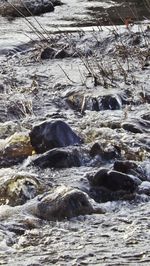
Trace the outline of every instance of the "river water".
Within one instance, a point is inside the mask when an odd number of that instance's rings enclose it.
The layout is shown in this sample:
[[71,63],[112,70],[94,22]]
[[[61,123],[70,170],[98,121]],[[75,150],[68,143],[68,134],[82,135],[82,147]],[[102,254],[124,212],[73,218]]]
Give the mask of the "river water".
[[[0,149],[4,139],[16,132],[28,132],[34,125],[46,120],[61,119],[65,121],[85,139],[86,145],[81,149],[82,161],[82,166],[63,169],[42,169],[30,166],[31,156],[27,157],[22,163],[5,166],[1,161],[0,178],[1,194],[6,185],[14,191],[19,191],[20,181],[13,186],[14,177],[18,175],[33,183],[39,193],[60,185],[68,186],[86,191],[89,187],[87,176],[96,172],[102,166],[112,169],[115,160],[100,160],[96,156],[94,160],[88,161],[87,151],[94,143],[99,141],[106,148],[119,147],[122,151],[122,158],[136,163],[146,176],[148,184],[150,180],[150,141],[149,137],[150,129],[150,70],[149,65],[142,69],[143,59],[149,48],[149,10],[144,7],[144,1],[108,1],[64,0],[65,5],[56,7],[54,12],[45,14],[38,17],[9,19],[0,16],[0,56],[1,64],[0,79],[5,91],[0,92],[0,132],[1,136]],[[82,215],[68,220],[49,222],[38,219],[27,212],[17,211],[18,198],[12,197],[11,205],[16,206],[9,210],[9,195],[1,195],[0,200],[1,205],[0,212],[0,265],[31,266],[66,265],[71,266],[90,265],[150,265],[150,251],[149,247],[150,235],[150,224],[149,220],[150,210],[150,186],[148,186],[148,193],[142,193],[131,200],[114,200],[103,203],[93,203],[103,208],[107,212],[103,214]],[[73,57],[40,61],[41,49],[48,45],[51,40],[56,50],[71,45],[80,51],[84,52],[86,59],[93,48],[95,52],[90,62],[87,58],[86,65],[81,57]],[[114,94],[121,99],[122,95],[128,98],[125,104],[119,102],[119,108],[113,110],[109,107],[98,111],[93,109],[92,100]],[[114,82],[100,77],[100,85],[94,87],[89,71],[91,67],[97,73],[101,65],[109,76],[109,70],[113,69]],[[133,47],[128,62],[124,58],[124,50],[119,50],[126,45],[129,49]],[[124,21],[127,17],[132,17],[134,24],[130,30],[126,29]],[[23,186],[23,193],[29,193],[29,199],[34,196],[34,189],[28,190]],[[37,35],[38,29],[44,37],[48,38],[48,42],[43,41],[41,47],[41,39]],[[125,69],[129,67],[127,75],[122,74],[122,70],[119,61]],[[100,58],[103,65],[96,63],[94,58]],[[122,36],[117,41],[114,32]],[[74,106],[68,104],[72,99],[73,94]],[[12,122],[14,126],[7,126],[6,122]],[[82,111],[83,98],[85,102],[84,110]],[[38,179],[44,188],[39,188]],[[76,34],[66,35],[69,32]],[[139,40],[139,44],[133,43]]]
[[[46,33],[65,31],[73,31],[88,27],[88,31],[90,27],[103,25],[124,24],[125,18],[129,17],[133,18],[133,21],[139,21],[147,19],[149,16],[149,12],[145,5],[145,1],[134,1],[136,0],[128,1],[107,1],[75,0],[71,1],[67,0],[63,0],[64,5],[62,6],[55,7],[55,12],[45,14],[39,17],[28,18],[28,22],[25,18],[19,18],[14,20],[10,20],[0,17],[1,32],[0,39],[1,47],[10,47],[11,43],[13,45],[20,42],[25,42],[31,39],[31,38],[35,38],[37,29],[41,32]],[[33,24],[34,28],[30,25]],[[40,28],[39,24],[42,26]]]

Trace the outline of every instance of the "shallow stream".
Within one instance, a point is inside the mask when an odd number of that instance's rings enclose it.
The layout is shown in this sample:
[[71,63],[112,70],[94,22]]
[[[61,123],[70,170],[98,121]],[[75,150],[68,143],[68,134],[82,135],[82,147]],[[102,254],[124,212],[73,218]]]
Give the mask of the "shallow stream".
[[[107,1],[63,0],[64,5],[56,7],[54,12],[31,18],[9,18],[0,17],[0,59],[1,63],[0,78],[0,202],[0,265],[16,266],[81,265],[150,265],[150,251],[149,247],[150,235],[150,131],[150,68],[149,61],[150,21],[149,10],[144,7],[143,1]],[[118,158],[124,161],[130,161],[138,166],[138,169],[130,169],[134,178],[140,178],[147,183],[132,199],[110,200],[103,202],[95,202],[92,196],[91,202],[96,206],[100,206],[106,213],[100,214],[83,215],[60,221],[48,221],[40,219],[22,210],[26,199],[30,200],[34,197],[61,185],[77,188],[87,193],[90,186],[87,177],[97,172],[101,166],[112,170]],[[19,137],[15,139],[11,146],[7,139],[17,132],[22,132],[28,135],[33,126],[46,120],[52,121],[62,120],[69,124],[72,129],[84,139],[84,144],[78,149],[81,159],[81,166],[62,169],[49,168],[43,169],[30,164],[34,155],[29,144],[22,151],[29,155],[19,163],[8,156],[19,156],[22,143]],[[101,143],[106,158],[98,155],[91,158],[89,152],[94,143]],[[48,47],[52,47],[55,51],[55,58],[42,59],[42,52]],[[134,23],[126,28],[125,21],[126,17],[132,17]],[[64,58],[56,57],[57,51],[66,50]],[[2,194],[6,186],[9,193]],[[42,35],[37,37],[37,29]],[[17,139],[17,145],[12,148]],[[9,210],[9,205],[14,206]]]

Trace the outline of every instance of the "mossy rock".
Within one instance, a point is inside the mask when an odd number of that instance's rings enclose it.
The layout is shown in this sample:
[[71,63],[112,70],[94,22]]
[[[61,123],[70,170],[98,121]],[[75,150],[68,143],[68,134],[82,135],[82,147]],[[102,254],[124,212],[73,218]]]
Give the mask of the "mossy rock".
[[25,203],[28,200],[35,197],[37,194],[42,193],[44,189],[44,185],[40,182],[38,176],[36,175],[25,172],[22,171],[18,172],[10,168],[5,168],[7,169],[2,168],[4,169],[0,169],[0,192],[1,190],[0,197],[0,205],[4,204],[8,204],[12,206],[20,205]]
[[23,133],[19,132],[14,134],[10,137],[0,141],[0,160],[1,158],[0,165],[3,167],[8,167],[18,162],[20,162],[29,156],[34,152],[32,145],[31,147],[30,138],[28,134],[29,133]]

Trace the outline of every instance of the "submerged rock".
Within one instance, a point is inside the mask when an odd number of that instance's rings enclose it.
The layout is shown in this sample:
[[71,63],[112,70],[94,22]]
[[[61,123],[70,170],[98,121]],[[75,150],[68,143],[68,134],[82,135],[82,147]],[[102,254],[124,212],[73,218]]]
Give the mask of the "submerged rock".
[[50,47],[47,47],[43,49],[41,53],[40,58],[43,60],[50,59],[54,58],[55,52],[55,50],[54,49]]
[[[66,218],[71,218],[76,216],[89,214],[96,213],[105,213],[100,207],[93,207],[87,194],[77,189],[63,186],[61,186],[56,189],[48,192],[31,200],[23,205],[14,207],[8,206],[2,207],[4,206],[0,206],[0,221],[5,220],[12,217],[16,217],[21,220],[22,223],[25,223],[26,226],[31,226],[31,224],[27,223],[27,218],[27,214],[31,216],[30,220],[36,223],[36,218],[44,219],[46,220],[53,221],[62,220]],[[26,218],[24,221],[23,218],[24,217]]]
[[61,59],[66,58],[68,57],[72,55],[68,53],[70,52],[66,52],[68,51],[64,49],[58,50],[55,49],[50,47],[47,47],[43,49],[41,53],[40,58],[43,60],[56,58],[54,59]]
[[91,214],[95,212],[99,213],[103,213],[102,209],[99,208],[95,209],[94,208],[90,202],[88,196],[83,192],[77,189],[63,186],[59,187],[50,193],[43,196],[40,200],[37,207],[38,213],[38,217],[48,220],[61,220],[67,218],[75,217],[81,215]]
[[21,0],[23,1],[17,0],[11,0],[7,1],[3,0],[0,2],[2,2],[0,6],[0,15],[5,16],[17,17],[22,16],[27,16],[38,15],[43,13],[50,12],[54,11],[54,6],[60,5],[62,4],[60,0],[50,0],[52,1],[46,0]]
[[40,200],[37,206],[38,216],[40,218],[48,220],[61,220],[67,218],[75,217],[81,215],[91,214],[95,212],[95,211],[90,202],[87,195],[83,192],[77,189],[61,186],[63,187],[59,187],[54,191],[53,192],[43,196]]
[[31,199],[38,195],[38,194],[43,192],[44,188],[44,186],[39,180],[37,175],[34,175],[23,171],[17,172],[14,170],[10,168],[5,168],[7,169],[0,169],[0,192],[1,190],[0,197],[0,205],[3,204],[8,204],[12,206],[20,205],[25,203],[26,201]]
[[44,153],[44,154],[36,156],[36,158],[31,161],[31,163],[38,167],[45,168],[49,167],[52,168],[62,168],[77,167],[81,166],[81,160],[80,155],[77,149],[70,149],[56,148],[54,149],[53,149]]
[[65,147],[65,146],[81,144],[82,142],[81,138],[73,131],[68,124],[60,120],[52,122],[45,122],[39,125],[34,127],[30,133],[31,144],[37,153],[42,153],[51,149],[58,147]]

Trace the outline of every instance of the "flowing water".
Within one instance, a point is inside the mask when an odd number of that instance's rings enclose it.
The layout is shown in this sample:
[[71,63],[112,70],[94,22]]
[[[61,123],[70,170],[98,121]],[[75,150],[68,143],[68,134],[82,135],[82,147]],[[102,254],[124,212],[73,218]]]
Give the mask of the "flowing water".
[[[16,132],[28,132],[33,125],[45,120],[61,119],[65,121],[85,139],[86,144],[81,148],[82,166],[63,169],[41,169],[30,165],[32,155],[27,157],[22,163],[10,165],[1,161],[0,178],[0,235],[0,265],[19,266],[72,265],[150,265],[149,243],[150,239],[150,224],[149,220],[150,210],[150,188],[148,184],[148,193],[142,193],[131,200],[108,201],[104,203],[93,203],[103,208],[107,212],[103,214],[82,215],[68,220],[48,222],[37,218],[27,212],[22,212],[22,207],[17,209],[17,205],[22,204],[18,199],[21,193],[25,195],[29,202],[34,196],[59,185],[69,186],[87,191],[90,187],[86,176],[96,172],[102,166],[113,169],[114,159],[102,160],[98,157],[89,160],[88,151],[94,143],[100,141],[105,148],[119,147],[122,151],[122,158],[135,162],[143,172],[149,185],[150,177],[150,141],[149,137],[150,129],[150,70],[149,65],[142,69],[143,59],[145,54],[149,48],[149,10],[145,8],[144,1],[108,1],[64,0],[65,5],[56,7],[54,12],[45,14],[38,17],[29,17],[28,21],[23,18],[16,19],[0,17],[0,58],[1,62],[0,79],[0,137],[0,149],[3,144],[5,138]],[[79,55],[62,59],[40,60],[40,54],[51,41],[56,50],[65,47],[75,47],[75,51],[82,51],[86,59],[94,48],[95,50],[89,69]],[[103,63],[103,69],[109,71],[113,66],[114,82],[101,77],[99,85],[94,87],[92,77],[88,74],[90,67],[96,72],[98,67],[94,61],[97,55]],[[117,95],[118,106],[114,111],[110,107],[97,110],[93,109],[93,100],[108,95]],[[120,71],[118,76],[119,63],[114,51],[124,56],[125,50],[119,50],[123,44],[133,48],[128,62],[123,58],[123,62],[128,69],[127,77]],[[128,31],[124,24],[126,17],[132,17],[135,25]],[[47,38],[47,34],[50,42],[42,41],[37,36],[37,29]],[[6,184],[14,196],[11,198],[10,194],[2,195]],[[24,179],[34,187],[23,186],[20,180]],[[121,97],[127,97],[126,104],[120,102]],[[121,36],[118,42],[115,32]],[[133,43],[139,40],[139,46]],[[9,205],[16,206],[9,210]],[[138,57],[139,51],[140,47],[142,51]],[[74,104],[72,109],[71,100]],[[23,191],[19,190],[20,186]],[[125,130],[128,126],[129,130]],[[31,25],[35,26],[36,30]]]

